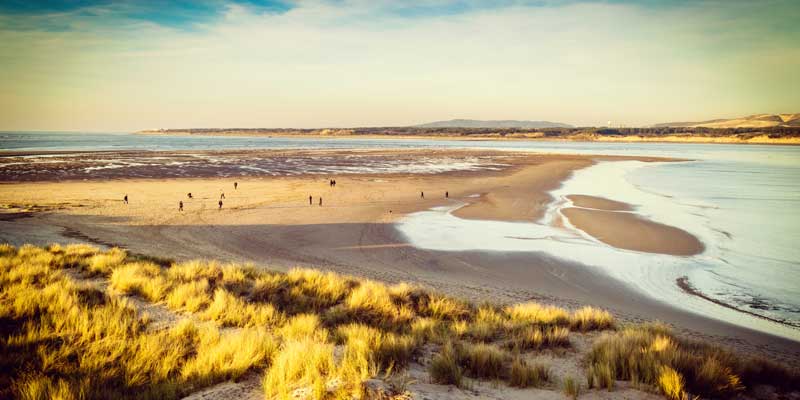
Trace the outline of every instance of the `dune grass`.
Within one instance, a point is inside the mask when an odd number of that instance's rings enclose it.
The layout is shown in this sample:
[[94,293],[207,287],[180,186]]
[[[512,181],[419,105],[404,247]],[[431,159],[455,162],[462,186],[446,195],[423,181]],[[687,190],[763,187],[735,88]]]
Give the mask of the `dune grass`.
[[568,328],[560,327],[550,327],[528,326],[515,332],[511,338],[507,343],[507,346],[518,351],[535,350],[554,347],[566,347],[570,346],[569,335],[570,332]]
[[562,390],[566,396],[572,399],[577,399],[580,394],[581,390],[580,384],[575,377],[571,376],[566,376],[562,381]]
[[[118,249],[103,251],[84,245],[37,247],[0,245],[0,372],[0,397],[43,398],[176,398],[213,383],[241,377],[249,371],[264,370],[263,389],[269,398],[289,398],[299,394],[318,399],[364,397],[364,380],[404,369],[427,348],[434,349],[427,367],[432,382],[464,386],[465,378],[504,381],[513,387],[540,387],[552,379],[546,366],[526,362],[525,353],[570,345],[570,332],[615,329],[616,322],[607,311],[587,307],[571,312],[562,308],[530,302],[502,307],[490,304],[477,306],[405,284],[389,285],[315,270],[295,269],[285,274],[262,271],[251,266],[202,261],[179,263],[129,255]],[[770,384],[783,391],[798,390],[798,374],[763,359],[742,359],[720,348],[679,338],[662,325],[643,325],[606,333],[596,340],[587,358],[586,378],[590,387],[613,390],[617,379],[650,385],[672,400],[694,397],[731,398],[756,384]],[[149,319],[120,294],[136,296],[150,303],[158,303],[186,317],[178,323],[155,331]],[[111,289],[107,292],[72,277],[77,270],[85,276],[107,277]],[[581,391],[578,378],[563,378],[562,389],[571,397]]]
[[508,382],[510,386],[521,388],[532,387],[540,387],[550,379],[549,371],[545,366],[538,364],[530,364],[519,358],[515,358],[510,367]]
[[[433,382],[462,385],[465,377],[505,381],[517,387],[540,386],[549,379],[546,366],[527,364],[519,354],[544,348],[568,345],[570,328],[583,331],[613,327],[613,318],[602,310],[586,309],[573,313],[557,307],[532,303],[501,307],[489,304],[479,306],[406,284],[389,285],[308,269],[294,269],[285,274],[265,271],[249,266],[205,261],[173,262],[141,256],[132,256],[119,249],[104,251],[85,245],[38,247],[0,245],[0,371],[0,397],[59,398],[176,398],[213,383],[242,377],[249,371],[264,370],[263,389],[269,398],[289,398],[299,393],[314,398],[364,397],[364,380],[401,370],[417,359],[425,345],[435,350],[427,366]],[[173,310],[182,321],[172,325],[152,325],[149,317],[132,306],[125,296],[132,296]],[[85,284],[77,276],[105,277],[109,284],[108,292]]]
[[433,357],[428,366],[428,372],[433,383],[453,385],[461,388],[463,377],[463,373],[461,369],[455,347],[452,343],[448,342],[442,348],[440,352]]
[[626,328],[612,334],[606,334],[596,341],[588,357],[588,374],[590,386],[612,389],[614,380],[626,380],[655,387],[669,399],[681,399],[699,396],[706,398],[732,398],[750,387],[760,384],[769,384],[786,391],[800,390],[800,374],[765,360],[741,358],[727,350],[707,343],[679,338],[667,327],[659,324],[646,324]]
[[[226,365],[224,354],[205,350],[196,330],[182,323],[168,330],[147,331],[147,321],[124,299],[109,296],[101,291],[77,284],[59,269],[69,267],[85,267],[102,259],[103,274],[110,274],[115,267],[110,257],[98,258],[99,254],[82,247],[57,247],[42,249],[25,246],[16,252],[6,247],[3,251],[0,297],[0,319],[3,327],[0,351],[0,397],[44,398],[175,398],[186,394],[190,388],[201,383],[217,381],[231,376],[222,366]],[[238,351],[239,343],[227,343],[228,355]]]

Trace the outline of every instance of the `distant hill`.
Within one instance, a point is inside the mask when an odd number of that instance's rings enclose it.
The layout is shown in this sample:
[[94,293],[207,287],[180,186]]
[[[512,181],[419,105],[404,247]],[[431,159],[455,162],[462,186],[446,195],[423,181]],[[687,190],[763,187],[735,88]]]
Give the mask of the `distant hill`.
[[692,127],[715,128],[756,128],[781,127],[796,127],[800,126],[800,113],[792,114],[757,114],[744,117],[728,119],[719,119],[696,122],[674,122],[657,124],[653,127]]
[[573,128],[573,126],[568,124],[546,121],[512,120],[482,120],[460,119],[452,119],[452,120],[432,122],[413,126],[419,128],[521,128],[525,129],[538,128]]

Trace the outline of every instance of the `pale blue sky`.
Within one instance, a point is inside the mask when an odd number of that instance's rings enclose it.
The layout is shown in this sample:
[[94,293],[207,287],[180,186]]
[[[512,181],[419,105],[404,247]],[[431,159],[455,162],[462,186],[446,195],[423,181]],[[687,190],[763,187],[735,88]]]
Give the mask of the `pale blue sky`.
[[502,119],[543,119],[581,125],[623,124],[642,125],[668,121],[732,117],[754,113],[800,112],[800,1],[673,1],[432,1],[412,2],[372,1],[138,1],[66,0],[46,2],[12,0],[0,4],[0,130],[130,130],[177,127],[298,127],[407,125],[449,118]]

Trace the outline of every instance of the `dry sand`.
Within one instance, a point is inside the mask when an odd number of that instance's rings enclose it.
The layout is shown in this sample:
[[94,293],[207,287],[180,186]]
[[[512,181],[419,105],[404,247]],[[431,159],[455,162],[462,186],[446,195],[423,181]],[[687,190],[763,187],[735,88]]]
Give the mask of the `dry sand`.
[[[744,352],[762,354],[797,365],[800,356],[797,343],[683,311],[644,297],[628,286],[584,267],[537,253],[469,252],[442,252],[414,248],[393,228],[393,222],[409,213],[455,202],[470,203],[459,211],[460,217],[520,221],[538,218],[550,199],[546,192],[575,170],[604,157],[502,154],[505,170],[454,172],[431,175],[338,175],[336,188],[328,186],[328,176],[218,178],[124,179],[85,181],[10,183],[0,185],[0,205],[11,208],[0,221],[0,242],[45,244],[66,239],[122,246],[134,252],[184,259],[203,257],[254,263],[282,271],[295,266],[321,268],[390,282],[407,281],[478,301],[487,300],[503,302],[533,300],[558,303],[567,307],[588,304],[608,308],[627,321],[660,319],[693,335],[730,345]],[[644,231],[657,243],[677,228],[654,224],[623,212],[608,218],[597,211],[577,210],[571,212],[581,227],[599,238],[624,237],[629,229]],[[599,223],[613,225],[613,232],[590,232]],[[223,210],[216,209],[221,192],[225,193]],[[180,200],[184,201],[184,212],[177,211]],[[122,197],[128,193],[130,204],[123,204]],[[233,181],[239,181],[239,190],[233,190]],[[459,157],[458,152],[450,151],[448,157]],[[314,204],[308,205],[308,195],[313,196]],[[449,191],[450,199],[444,199],[444,191]],[[324,206],[316,205],[321,195]]]

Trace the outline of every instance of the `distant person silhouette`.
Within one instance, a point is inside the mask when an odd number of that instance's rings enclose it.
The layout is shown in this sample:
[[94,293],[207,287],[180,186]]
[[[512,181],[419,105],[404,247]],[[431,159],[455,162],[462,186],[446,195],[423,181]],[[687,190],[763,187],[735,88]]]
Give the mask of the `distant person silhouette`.
[[220,199],[225,199],[225,194],[223,193],[221,193]]
[[335,188],[336,184],[336,180],[333,180],[333,185]]
[[447,198],[449,198],[449,192],[446,191],[445,196]]
[[322,204],[323,200],[322,202],[322,197],[320,197],[319,200],[319,206],[322,206]]
[[424,192],[421,192],[421,198],[425,199],[424,198]]
[[332,187],[334,186],[334,182],[331,178],[329,181],[329,186]]
[[192,194],[190,191],[187,195],[188,198],[191,199],[193,198]]
[[183,211],[183,202],[181,201],[179,201],[179,211]]
[[219,200],[218,204],[219,206],[220,211],[223,205],[223,201],[221,200]]
[[309,196],[309,205],[313,205],[312,196]]
[[238,182],[234,182],[234,189],[237,190],[238,188]]
[[127,193],[124,197],[124,204],[128,204],[129,203],[128,200],[128,196]]

